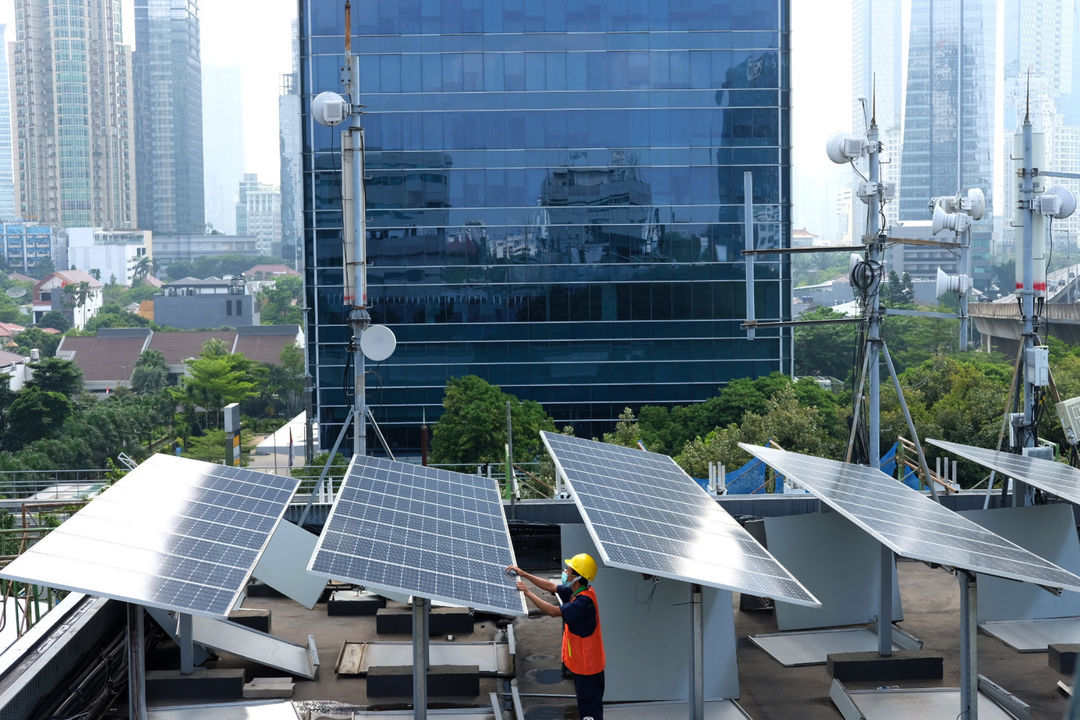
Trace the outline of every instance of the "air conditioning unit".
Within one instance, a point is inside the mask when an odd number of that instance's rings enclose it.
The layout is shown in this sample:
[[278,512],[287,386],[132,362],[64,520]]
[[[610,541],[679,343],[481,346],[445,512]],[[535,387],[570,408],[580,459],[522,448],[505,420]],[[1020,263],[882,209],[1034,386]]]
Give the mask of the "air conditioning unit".
[[1070,445],[1076,445],[1080,439],[1080,397],[1075,397],[1057,404],[1056,407],[1066,438]]

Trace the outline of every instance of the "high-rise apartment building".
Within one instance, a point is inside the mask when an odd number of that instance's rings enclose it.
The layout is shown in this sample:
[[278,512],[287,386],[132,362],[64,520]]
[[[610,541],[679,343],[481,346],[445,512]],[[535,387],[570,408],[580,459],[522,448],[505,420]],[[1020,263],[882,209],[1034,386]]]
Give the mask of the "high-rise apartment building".
[[[422,418],[438,418],[445,384],[451,378],[474,373],[522,398],[538,400],[560,425],[572,422],[585,437],[609,430],[626,406],[689,404],[714,396],[728,380],[792,369],[789,330],[760,331],[752,342],[745,331],[744,182],[752,178],[751,223],[758,248],[790,245],[789,22],[787,3],[722,0],[644,3],[539,1],[482,6],[354,3],[351,22],[365,108],[369,301],[374,322],[389,324],[398,337],[397,350],[368,382],[370,405],[395,452],[417,451]],[[308,352],[323,443],[333,443],[350,407],[349,333],[342,293],[341,129],[316,126],[309,114],[312,96],[337,87],[344,45],[340,4],[305,0],[300,5]],[[755,291],[758,318],[790,317],[790,265],[784,257],[757,263]]]
[[[902,170],[899,187],[899,220],[904,221],[924,221],[929,218],[928,203],[931,197],[955,195],[959,190],[977,187],[984,191],[988,205],[985,218],[974,225],[971,234],[972,277],[977,288],[988,288],[991,275],[991,240],[993,221],[994,88],[996,3],[991,0],[912,0],[902,151]],[[951,259],[945,251],[940,252],[943,261]]]
[[246,190],[245,197],[246,234],[255,236],[257,240],[256,246],[259,254],[280,256],[282,240],[282,212],[281,193],[275,188],[260,186],[259,188]]
[[64,227],[93,225],[114,229],[134,227],[137,223],[136,178],[132,108],[132,75],[130,49],[122,43],[121,3],[110,0],[88,0],[76,3],[65,0],[14,0],[18,39],[14,44],[12,70],[14,77],[16,178],[19,189],[19,214],[27,220]]
[[13,170],[11,119],[11,94],[9,90],[8,58],[6,32],[7,28],[5,24],[0,24],[0,222],[14,220],[17,216],[15,205],[15,188]]
[[197,0],[134,0],[136,49],[133,58],[139,226],[159,234],[182,234],[202,232],[205,224],[203,191],[202,92],[200,50],[200,31]]

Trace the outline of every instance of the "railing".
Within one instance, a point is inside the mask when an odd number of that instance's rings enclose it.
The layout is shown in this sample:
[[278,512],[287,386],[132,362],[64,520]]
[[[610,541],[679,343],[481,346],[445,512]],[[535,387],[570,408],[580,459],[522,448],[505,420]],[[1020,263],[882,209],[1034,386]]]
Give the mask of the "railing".
[[[20,555],[31,545],[47,535],[54,527],[86,504],[86,501],[73,502],[43,502],[23,503],[19,515],[21,527],[0,529],[0,568],[4,567]],[[8,622],[14,622],[17,638],[27,633],[67,592],[47,587],[10,580],[0,580],[0,594],[2,598],[0,609],[0,629],[6,628]]]
[[104,487],[111,471],[107,469],[79,469],[74,470],[22,471],[10,471],[0,472],[0,503],[10,507],[12,500],[55,500],[79,498],[96,493]]

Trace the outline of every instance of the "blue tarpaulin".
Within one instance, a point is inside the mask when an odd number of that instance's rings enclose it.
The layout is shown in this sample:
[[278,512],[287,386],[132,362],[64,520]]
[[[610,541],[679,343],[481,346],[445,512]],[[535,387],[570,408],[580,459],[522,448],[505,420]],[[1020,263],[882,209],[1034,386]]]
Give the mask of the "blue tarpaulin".
[[[767,467],[760,459],[753,458],[741,467],[726,473],[725,483],[726,481],[727,494],[758,494],[766,492],[766,475]],[[775,492],[783,493],[783,476],[777,475]],[[696,482],[704,488],[708,488],[708,480],[695,478]]]
[[[765,486],[767,466],[762,461],[755,457],[739,468],[726,473],[727,494],[753,494],[766,492]],[[898,442],[894,444],[881,459],[881,470],[892,477],[896,477]],[[921,490],[920,481],[915,470],[907,468],[902,483],[916,490]],[[774,493],[784,493],[784,479],[782,475],[777,475]],[[708,480],[695,478],[696,483],[708,490]]]

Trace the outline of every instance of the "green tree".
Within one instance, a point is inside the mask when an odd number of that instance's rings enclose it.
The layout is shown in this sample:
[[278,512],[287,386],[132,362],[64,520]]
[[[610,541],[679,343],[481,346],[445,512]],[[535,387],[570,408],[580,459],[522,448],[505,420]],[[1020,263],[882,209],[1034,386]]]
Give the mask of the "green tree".
[[903,304],[910,305],[914,305],[915,301],[913,285],[912,279],[908,271],[905,271],[901,278],[900,296],[899,299]]
[[[183,451],[183,456],[194,459],[217,463],[224,463],[226,455],[225,431],[220,429],[212,429],[199,436],[190,437]],[[246,464],[245,458],[249,455],[254,445],[245,441],[245,435],[241,435],[241,465]]]
[[69,317],[65,314],[55,309],[44,314],[37,323],[39,327],[45,327],[58,330],[62,333],[67,331],[72,327],[72,323]]
[[437,464],[453,464],[499,462],[505,461],[505,445],[507,440],[506,403],[510,401],[513,432],[514,462],[536,462],[543,452],[539,431],[556,429],[553,421],[536,401],[521,400],[476,376],[470,375],[451,379],[447,384],[443,403],[444,413],[433,427],[431,461]]
[[150,256],[143,254],[134,259],[131,265],[132,277],[132,285],[140,283],[147,277],[153,275],[155,268],[155,263]]
[[262,378],[262,372],[249,359],[240,354],[215,354],[218,348],[213,339],[205,343],[203,352],[199,357],[185,361],[187,372],[176,391],[178,401],[186,408],[190,418],[195,419],[195,408],[200,407],[206,410],[210,426],[214,428],[220,427],[222,407],[233,402],[241,403],[258,394],[257,385]]
[[732,423],[725,427],[717,429],[703,438],[697,438],[686,445],[676,460],[685,471],[695,477],[707,477],[708,462],[720,462],[730,468],[740,467],[751,457],[738,446],[739,441],[764,446],[770,439],[787,450],[823,457],[836,457],[841,445],[826,431],[820,411],[815,407],[806,407],[800,403],[794,387],[789,384],[768,398],[763,413],[749,411],[744,415],[740,424]]
[[61,340],[62,336],[57,334],[48,333],[37,327],[31,327],[15,335],[13,339],[17,346],[16,351],[25,356],[29,356],[32,349],[38,349],[42,357],[51,357],[55,355],[55,351]]
[[54,264],[50,258],[42,258],[27,270],[27,274],[30,276],[40,280],[46,278],[56,272]]
[[260,316],[262,324],[267,325],[302,324],[302,311],[303,277],[286,275],[277,278],[272,285],[268,285],[259,291],[258,298],[261,305]]
[[69,360],[55,357],[41,358],[33,366],[32,378],[27,382],[26,387],[37,388],[44,391],[60,393],[71,399],[83,390],[83,373],[75,363]]
[[165,355],[159,351],[150,349],[143,352],[139,357],[134,368],[132,378],[132,389],[137,393],[142,394],[155,393],[165,388],[168,384],[168,370]]
[[7,417],[8,425],[5,435],[5,448],[18,449],[32,441],[50,436],[59,432],[73,412],[73,406],[67,396],[61,393],[43,390],[38,387],[27,387],[22,390],[8,408]]
[[146,318],[113,305],[107,305],[86,322],[85,330],[96,334],[98,330],[105,328],[129,328],[146,327],[151,324]]
[[620,415],[613,432],[604,434],[602,438],[603,442],[625,447],[636,448],[641,439],[641,431],[631,408],[626,407]]
[[[844,380],[853,374],[853,369],[857,322],[838,322],[829,324],[818,324],[796,325],[794,332],[794,348],[795,374],[799,376],[823,376]],[[800,315],[800,320],[841,320],[844,316],[828,308],[819,308]]]

